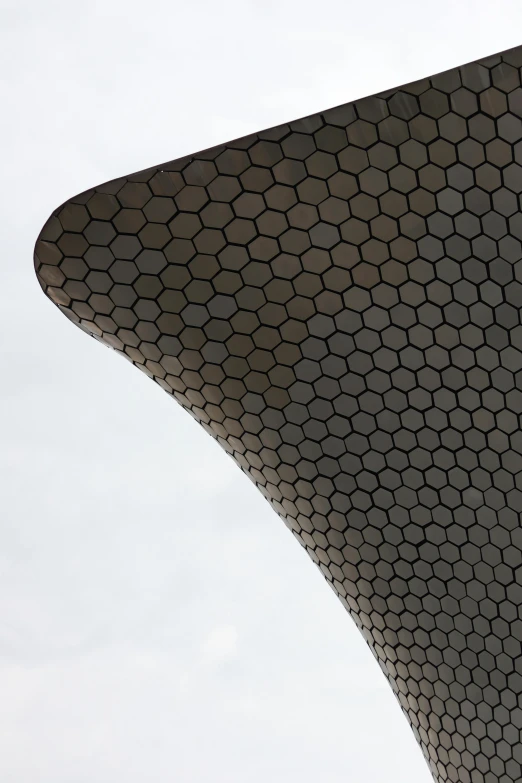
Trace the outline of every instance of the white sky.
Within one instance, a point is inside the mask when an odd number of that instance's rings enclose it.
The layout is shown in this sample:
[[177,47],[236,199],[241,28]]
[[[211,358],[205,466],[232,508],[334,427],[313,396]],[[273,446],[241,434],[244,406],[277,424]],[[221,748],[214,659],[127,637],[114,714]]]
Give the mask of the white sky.
[[31,249],[50,211],[72,195],[98,183],[521,44],[522,4],[519,0],[376,0],[360,4],[346,0],[201,0],[189,3],[155,0],[0,0],[0,125],[1,175],[0,346],[2,374],[0,485],[4,515],[0,521],[0,780],[4,783],[141,783],[158,780],[185,783],[430,783],[427,767],[386,681],[354,625],[307,556],[252,485],[208,436],[151,381],[74,327],[42,295],[33,273]]

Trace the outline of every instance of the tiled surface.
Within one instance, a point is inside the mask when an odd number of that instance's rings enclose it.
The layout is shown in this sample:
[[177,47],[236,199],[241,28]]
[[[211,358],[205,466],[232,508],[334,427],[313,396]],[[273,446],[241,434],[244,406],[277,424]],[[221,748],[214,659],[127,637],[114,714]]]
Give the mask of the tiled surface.
[[437,780],[458,783],[504,783],[521,780],[522,676],[522,431],[522,243],[522,47],[472,64],[104,184],[72,199],[51,216],[37,242],[35,264],[42,288],[70,319],[124,355],[185,407],[253,480],[320,569],[364,635],[397,696]]

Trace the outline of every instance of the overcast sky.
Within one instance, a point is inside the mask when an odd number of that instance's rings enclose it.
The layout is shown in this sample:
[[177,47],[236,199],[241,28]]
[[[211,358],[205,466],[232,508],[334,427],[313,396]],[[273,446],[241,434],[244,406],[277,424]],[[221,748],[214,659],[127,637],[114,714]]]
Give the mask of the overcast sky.
[[41,293],[33,272],[32,251],[38,232],[52,210],[72,195],[107,180],[521,44],[522,6],[519,0],[403,0],[357,3],[350,0],[167,0],[0,0],[1,214],[0,301],[1,405],[0,636],[0,778],[3,783],[268,783],[429,783],[428,769],[392,693],[366,645],[326,582],[255,488],[195,422],[146,377],[73,326]]

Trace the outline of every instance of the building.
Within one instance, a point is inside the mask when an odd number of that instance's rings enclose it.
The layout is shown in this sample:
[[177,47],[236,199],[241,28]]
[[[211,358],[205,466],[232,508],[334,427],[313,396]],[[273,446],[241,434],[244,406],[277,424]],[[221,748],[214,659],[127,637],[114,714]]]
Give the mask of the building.
[[193,415],[251,478],[315,562],[364,635],[414,731],[437,782],[506,783],[522,778],[522,527],[522,320],[522,109],[522,47],[107,183],[69,200],[49,218],[36,244],[36,273],[45,292],[70,320],[136,364]]

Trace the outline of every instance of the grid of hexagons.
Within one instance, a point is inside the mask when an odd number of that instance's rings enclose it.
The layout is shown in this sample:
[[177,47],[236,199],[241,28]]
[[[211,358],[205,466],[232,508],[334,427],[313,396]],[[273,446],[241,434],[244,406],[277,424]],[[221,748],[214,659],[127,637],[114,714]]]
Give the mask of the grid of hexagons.
[[53,214],[42,231],[36,249],[36,268],[42,288],[71,320],[124,355],[185,406],[254,481],[313,559],[362,631],[399,700],[437,781],[488,783],[520,781],[522,758],[522,530],[518,519],[522,508],[522,325],[519,308],[522,301],[522,47],[489,58],[108,183],[73,198]]

